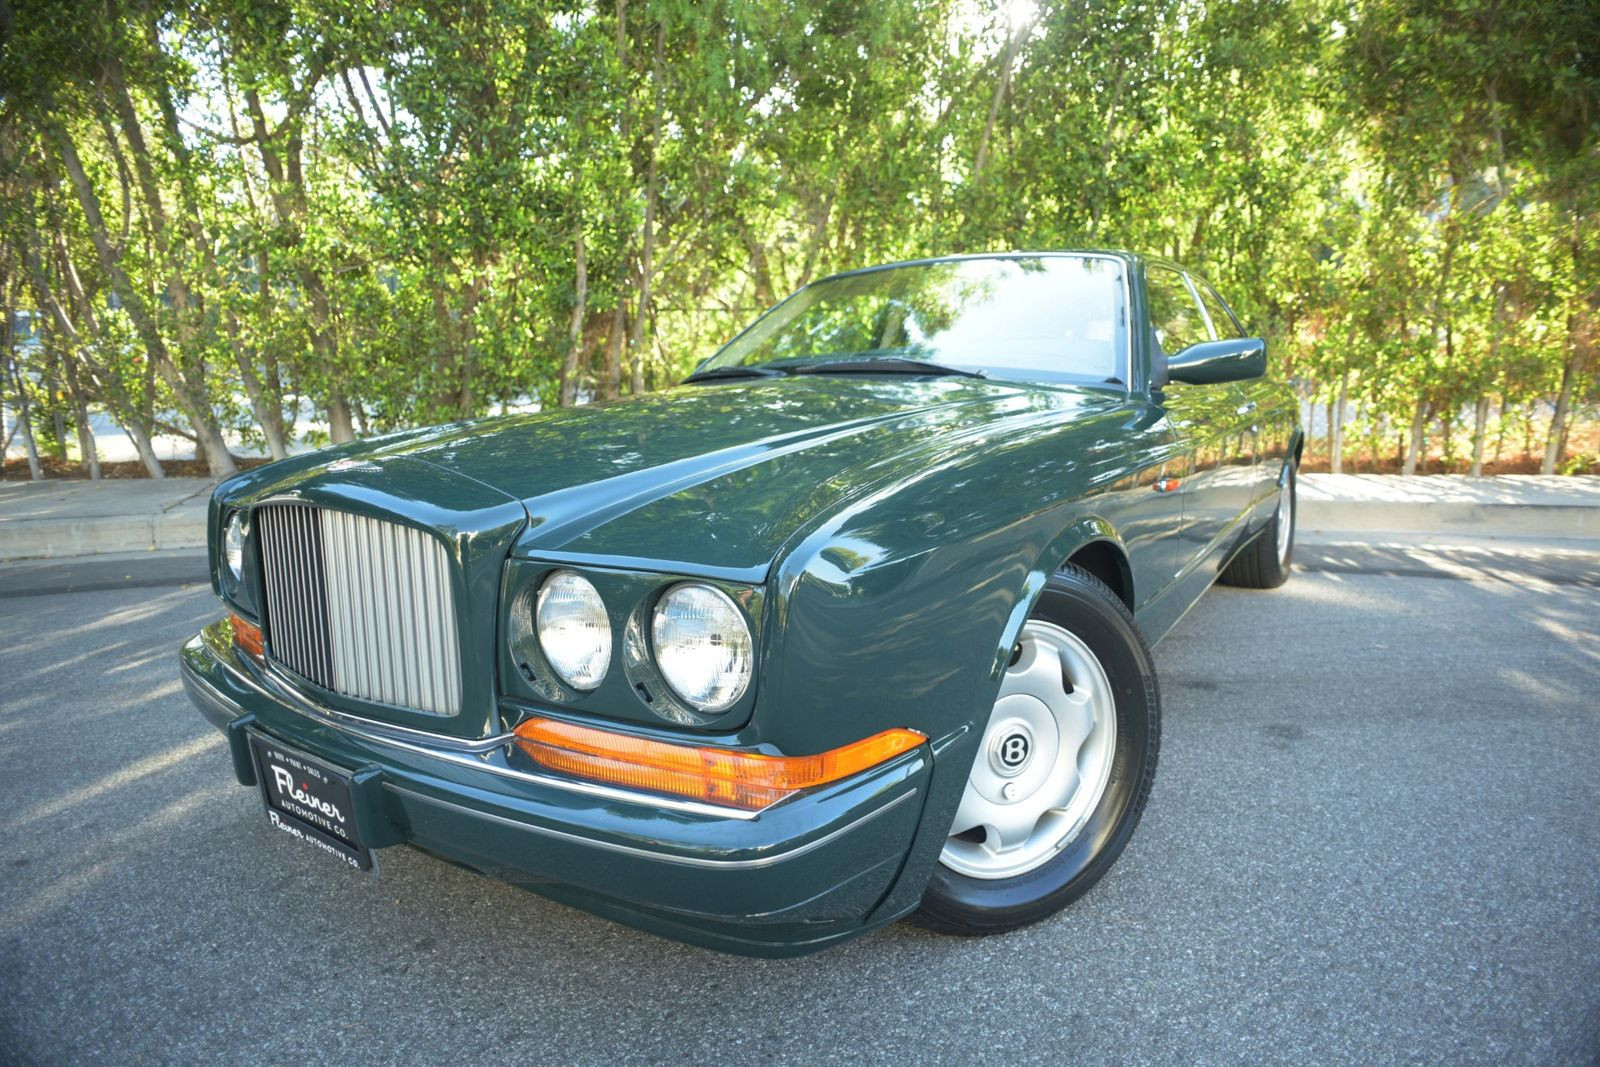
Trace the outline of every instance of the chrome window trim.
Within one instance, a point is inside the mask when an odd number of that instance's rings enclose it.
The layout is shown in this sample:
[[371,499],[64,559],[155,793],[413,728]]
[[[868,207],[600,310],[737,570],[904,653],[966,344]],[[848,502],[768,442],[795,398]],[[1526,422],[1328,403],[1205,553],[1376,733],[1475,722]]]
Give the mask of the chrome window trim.
[[1196,284],[1196,280],[1186,271],[1179,271],[1194,303],[1199,309],[1208,331],[1210,340],[1220,340],[1220,335]]

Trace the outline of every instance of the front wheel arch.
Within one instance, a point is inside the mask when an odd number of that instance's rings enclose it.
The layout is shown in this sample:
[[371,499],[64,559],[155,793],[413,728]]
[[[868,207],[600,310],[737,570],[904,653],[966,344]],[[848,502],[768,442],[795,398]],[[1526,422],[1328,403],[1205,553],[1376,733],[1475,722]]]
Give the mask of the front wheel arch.
[[1132,611],[1135,606],[1132,571],[1125,552],[1117,542],[1108,538],[1100,538],[1085,544],[1064,561],[1063,565],[1075,565],[1090,573],[1109,589]]
[[[1160,738],[1160,697],[1151,654],[1130,612],[1091,575],[1069,564],[1054,575],[1046,594],[1030,614],[1075,635],[1103,669],[1099,677],[1114,695],[1117,747],[1104,797],[1093,797],[1095,808],[1087,820],[1038,864],[978,876],[935,858],[916,922],[944,932],[962,934],[996,933],[1050,916],[1099,881],[1121,853],[1137,825],[1153,782]],[[996,703],[983,726],[990,730],[1004,730],[1013,714],[1006,704]],[[974,746],[974,758],[981,761],[993,746],[984,742]],[[1031,663],[1024,655],[1016,670],[1032,675]],[[1028,797],[1016,798],[1022,808]],[[1083,680],[1073,674],[1074,686]]]
[[[1131,613],[1135,610],[1134,585],[1126,547],[1115,527],[1103,517],[1091,515],[1078,519],[1061,532],[1035,561],[1019,591],[995,651],[991,676],[997,684],[1024,625],[1036,607],[1052,575],[1068,564],[1077,565],[1074,558],[1083,551],[1114,553],[1116,565],[1121,573],[1121,588],[1110,586]],[[1106,549],[1093,549],[1096,544],[1106,544]]]

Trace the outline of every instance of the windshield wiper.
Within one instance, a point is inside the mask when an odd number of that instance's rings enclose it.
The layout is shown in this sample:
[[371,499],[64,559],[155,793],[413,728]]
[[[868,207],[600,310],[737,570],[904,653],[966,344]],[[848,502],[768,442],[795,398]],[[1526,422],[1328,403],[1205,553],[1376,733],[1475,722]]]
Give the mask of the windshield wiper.
[[709,368],[692,374],[683,380],[682,384],[741,378],[765,378],[782,376],[784,372],[764,367],[735,365]]
[[885,373],[953,376],[977,378],[987,377],[983,372],[952,367],[925,360],[895,356],[882,356],[862,359],[839,360],[800,364],[792,367],[791,372],[795,374],[822,374],[853,373],[872,374]]

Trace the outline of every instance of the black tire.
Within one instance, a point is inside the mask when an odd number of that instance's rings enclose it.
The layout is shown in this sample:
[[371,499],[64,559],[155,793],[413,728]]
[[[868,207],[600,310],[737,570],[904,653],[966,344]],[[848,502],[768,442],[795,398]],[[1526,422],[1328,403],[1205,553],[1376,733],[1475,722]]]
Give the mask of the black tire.
[[[1248,545],[1243,548],[1221,573],[1220,580],[1229,585],[1246,588],[1271,589],[1283,585],[1291,574],[1297,509],[1295,468],[1291,464],[1285,466],[1278,505],[1268,526]],[[1284,522],[1288,523],[1287,546],[1280,556],[1278,538]]]
[[1102,666],[1114,697],[1116,732],[1110,771],[1101,799],[1070,843],[1040,866],[1013,877],[973,877],[938,862],[913,921],[934,931],[963,936],[987,935],[1015,929],[1051,916],[1086,892],[1106,874],[1131,839],[1151,790],[1159,751],[1160,697],[1151,653],[1128,608],[1103,583],[1082,568],[1069,564],[1051,578],[1032,616],[1063,628],[1085,644]]

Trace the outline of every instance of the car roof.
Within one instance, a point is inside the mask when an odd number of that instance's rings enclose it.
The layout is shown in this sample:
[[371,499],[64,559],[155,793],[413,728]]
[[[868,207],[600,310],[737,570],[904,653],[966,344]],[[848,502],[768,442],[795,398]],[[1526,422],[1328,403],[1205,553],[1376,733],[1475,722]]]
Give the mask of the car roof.
[[1117,259],[1131,265],[1141,262],[1159,263],[1182,270],[1178,265],[1161,257],[1115,249],[1086,248],[1040,250],[1009,250],[909,259],[838,272],[819,279],[812,283],[911,266],[991,259],[1048,258],[1074,258],[1088,256]]

